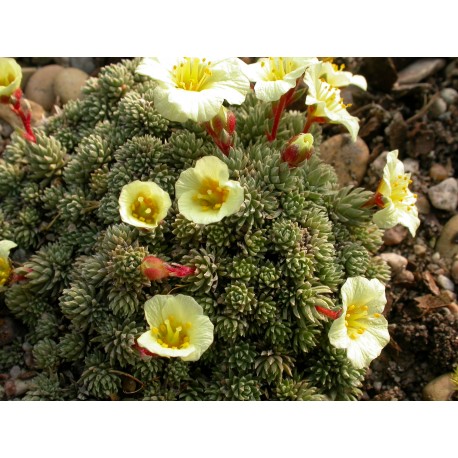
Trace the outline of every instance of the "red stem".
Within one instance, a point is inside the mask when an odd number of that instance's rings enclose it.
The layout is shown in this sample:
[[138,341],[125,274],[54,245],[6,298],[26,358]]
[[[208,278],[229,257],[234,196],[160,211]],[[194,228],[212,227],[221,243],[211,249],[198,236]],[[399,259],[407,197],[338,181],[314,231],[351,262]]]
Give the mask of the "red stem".
[[223,144],[219,139],[217,135],[212,128],[210,124],[210,122],[206,122],[205,121],[204,126],[207,132],[212,138],[217,147],[228,157],[231,145],[229,144]]
[[36,143],[36,139],[35,135],[32,130],[31,125],[31,114],[28,110],[25,114],[22,108],[21,101],[23,94],[21,89],[17,89],[14,93],[15,102],[11,104],[11,108],[14,113],[20,118],[24,127],[25,131],[23,135],[25,139],[31,142]]
[[286,106],[286,96],[288,95],[289,91],[288,92],[288,93],[282,95],[276,107],[275,112],[273,125],[271,133],[267,133],[267,138],[270,142],[275,141],[281,116]]

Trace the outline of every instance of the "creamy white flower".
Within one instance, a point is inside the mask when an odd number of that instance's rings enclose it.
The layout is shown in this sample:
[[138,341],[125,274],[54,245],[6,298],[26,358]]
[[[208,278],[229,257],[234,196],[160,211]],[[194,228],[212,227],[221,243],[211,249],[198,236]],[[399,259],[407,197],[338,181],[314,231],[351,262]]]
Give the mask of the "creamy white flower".
[[137,73],[149,76],[158,83],[154,91],[154,99],[155,107],[160,114],[171,121],[184,122],[190,119],[197,122],[204,122],[209,121],[216,116],[225,99],[229,104],[239,105],[243,102],[250,88],[249,82],[241,68],[247,64],[237,58],[231,58],[210,60],[205,58],[188,57],[180,58],[145,58],[137,69]]
[[244,71],[250,81],[255,82],[254,90],[257,98],[263,101],[270,102],[277,101],[287,92],[296,86],[296,82],[299,77],[304,74],[306,68],[319,61],[315,58],[303,57],[271,57],[259,59],[256,63],[244,67]]
[[390,339],[387,320],[383,317],[382,313],[386,303],[385,288],[379,280],[375,279],[369,280],[363,277],[352,277],[347,279],[341,289],[343,307],[341,316],[332,323],[328,336],[331,344],[337,348],[346,349],[348,358],[356,368],[362,368],[368,366],[372,360],[376,358]]
[[146,348],[149,352],[166,357],[178,357],[185,361],[197,361],[212,343],[214,327],[209,318],[203,314],[203,309],[192,297],[184,295],[156,295],[145,303],[145,317],[151,329],[139,336],[137,341],[140,346]]
[[14,59],[10,58],[0,58],[0,96],[10,97],[20,86],[21,81],[22,77],[22,72],[21,68]]
[[381,194],[384,198],[384,208],[376,213],[373,218],[378,227],[385,229],[393,227],[398,224],[402,224],[409,229],[410,232],[414,237],[420,223],[417,206],[415,206],[417,195],[412,193],[408,188],[411,182],[410,177],[410,173],[405,173],[403,163],[397,159],[398,155],[398,149],[388,153],[387,162],[383,171],[383,176],[376,193]]
[[148,229],[154,229],[165,217],[171,205],[171,200],[169,195],[164,191],[154,182],[143,182],[138,180],[125,185],[122,189],[119,199],[119,209],[122,221],[137,227]]
[[343,101],[340,95],[340,90],[334,87],[327,82],[320,76],[322,72],[322,62],[321,62],[307,69],[304,79],[308,87],[308,91],[305,103],[309,106],[309,115],[311,110],[315,118],[325,118],[328,122],[336,124],[341,124],[345,126],[351,135],[353,141],[356,141],[359,129],[359,122],[357,118],[349,114]]
[[206,156],[197,161],[195,167],[186,170],[182,172],[176,184],[176,196],[178,200],[178,207],[181,214],[187,219],[199,224],[208,224],[220,221],[226,216],[236,213],[240,208],[244,200],[244,191],[241,185],[235,181],[229,180],[229,171],[227,165],[215,156]]
[[7,282],[11,274],[12,269],[11,264],[9,258],[9,254],[11,249],[16,247],[18,245],[12,241],[6,240],[2,240],[0,243],[0,288]]
[[347,86],[351,84],[359,87],[364,90],[367,90],[367,83],[365,78],[361,75],[354,75],[350,72],[346,71],[343,71],[344,66],[339,67],[335,64],[327,61],[322,63],[319,77],[321,77],[328,83],[332,86],[338,88]]

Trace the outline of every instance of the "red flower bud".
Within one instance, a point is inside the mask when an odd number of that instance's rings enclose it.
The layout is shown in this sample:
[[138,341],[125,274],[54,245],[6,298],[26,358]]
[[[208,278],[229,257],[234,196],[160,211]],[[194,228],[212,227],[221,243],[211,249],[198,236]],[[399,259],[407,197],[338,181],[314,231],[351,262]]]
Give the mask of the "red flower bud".
[[146,256],[141,265],[142,272],[149,280],[154,281],[160,280],[164,278],[171,277],[183,277],[194,274],[196,268],[184,266],[175,263],[169,264],[165,262],[159,258],[152,256]]
[[316,310],[320,313],[334,320],[340,317],[342,310],[334,311],[328,309],[320,306],[315,306]]
[[313,142],[314,140],[312,134],[302,134],[297,135],[290,139],[282,153],[282,161],[288,163],[289,167],[296,167],[306,160],[310,158],[313,152]]

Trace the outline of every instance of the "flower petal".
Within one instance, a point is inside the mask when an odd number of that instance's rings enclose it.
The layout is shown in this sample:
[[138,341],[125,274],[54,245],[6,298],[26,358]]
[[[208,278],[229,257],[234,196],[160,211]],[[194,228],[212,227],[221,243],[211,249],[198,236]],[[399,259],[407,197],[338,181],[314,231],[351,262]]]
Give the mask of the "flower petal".
[[187,357],[196,351],[195,345],[191,345],[187,348],[179,349],[166,348],[159,344],[151,330],[149,330],[141,335],[137,340],[137,341],[140,346],[145,348],[152,353],[156,354],[160,356],[169,357],[179,357],[183,358]]
[[8,240],[3,240],[1,241],[0,242],[0,258],[8,258],[9,256],[10,250],[18,246],[15,242]]
[[227,165],[222,161],[218,158],[214,156],[205,156],[197,161],[194,168],[196,173],[202,178],[210,178],[215,180],[222,184],[229,180],[229,170]]

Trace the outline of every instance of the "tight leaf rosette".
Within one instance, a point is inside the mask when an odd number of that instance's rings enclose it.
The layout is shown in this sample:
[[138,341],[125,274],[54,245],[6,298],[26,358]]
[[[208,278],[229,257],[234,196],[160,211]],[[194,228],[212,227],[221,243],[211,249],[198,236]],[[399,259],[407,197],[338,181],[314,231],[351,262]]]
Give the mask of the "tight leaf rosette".
[[229,179],[229,170],[226,164],[219,159],[213,156],[207,156],[198,160],[194,168],[188,169],[182,172],[176,184],[176,196],[178,200],[178,207],[181,214],[187,219],[199,224],[209,224],[221,221],[224,217],[236,213],[240,208],[244,200],[244,191],[240,183]]
[[21,68],[14,59],[10,58],[0,58],[0,98],[5,97],[10,97],[20,87],[22,76],[22,72]]
[[243,102],[250,88],[249,81],[241,70],[246,64],[238,58],[231,58],[210,60],[205,58],[191,57],[182,57],[180,58],[145,58],[137,69],[137,73],[148,76],[155,80],[158,84],[154,92],[154,101],[155,107],[160,114],[171,121],[182,122],[189,120],[197,122],[204,122],[209,121],[216,116],[225,100],[230,104],[239,105]]
[[410,173],[405,173],[403,163],[397,159],[398,155],[398,149],[388,153],[387,162],[384,168],[382,179],[377,189],[376,196],[381,196],[383,201],[379,205],[383,206],[382,210],[378,211],[373,218],[378,227],[385,229],[391,228],[398,224],[402,224],[409,229],[410,233],[414,236],[419,226],[418,210],[415,204],[418,195],[412,193],[408,188],[411,182],[410,177]]
[[365,367],[379,355],[384,347],[390,340],[387,321],[382,314],[386,302],[384,285],[377,279],[369,280],[363,277],[352,277],[347,279],[341,289],[343,307],[341,316],[333,322],[328,335],[331,344],[337,348],[347,349],[347,357],[358,370]]
[[341,124],[345,126],[355,142],[359,131],[359,125],[358,118],[350,115],[346,109],[348,107],[344,103],[340,94],[340,90],[325,81],[322,76],[322,61],[306,70],[304,80],[308,87],[308,91],[305,103],[308,107],[308,117],[305,133],[313,122],[328,122],[334,124]]
[[214,327],[209,318],[203,314],[203,309],[192,297],[184,295],[156,295],[145,303],[145,317],[151,328],[137,339],[138,345],[157,355],[165,357],[177,357],[185,361],[197,361],[213,342],[213,335]]
[[138,180],[124,186],[119,197],[119,209],[122,221],[137,227],[148,229],[154,229],[165,217],[171,205],[171,200],[169,195],[164,191],[154,182],[143,182]]

